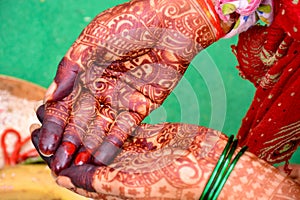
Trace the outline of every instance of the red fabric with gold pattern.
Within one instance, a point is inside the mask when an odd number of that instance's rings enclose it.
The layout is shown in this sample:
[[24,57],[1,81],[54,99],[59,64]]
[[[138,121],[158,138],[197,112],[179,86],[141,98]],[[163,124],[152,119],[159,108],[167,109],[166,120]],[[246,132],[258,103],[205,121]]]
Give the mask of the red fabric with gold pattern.
[[297,40],[300,40],[300,4],[299,0],[281,0],[280,3],[278,7],[277,16],[275,19],[274,23],[278,24],[281,28],[282,27],[285,32],[292,37]]
[[[284,161],[288,161],[296,150],[300,143],[300,67],[300,58],[299,54],[300,48],[299,33],[296,31],[299,26],[300,21],[294,20],[299,18],[299,6],[290,1],[281,1],[277,6],[277,14],[273,23],[270,27],[259,26],[255,26],[244,33],[240,34],[238,45],[233,48],[239,63],[238,69],[243,77],[251,81],[257,89],[252,103],[243,121],[240,129],[238,135],[242,145],[248,145],[251,152],[271,163],[278,163]],[[294,27],[292,32],[291,27]]]

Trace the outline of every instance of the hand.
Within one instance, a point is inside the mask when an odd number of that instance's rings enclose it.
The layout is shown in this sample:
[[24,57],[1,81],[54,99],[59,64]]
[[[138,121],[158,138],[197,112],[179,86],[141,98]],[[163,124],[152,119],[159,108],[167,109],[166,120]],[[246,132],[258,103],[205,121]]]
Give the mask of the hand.
[[120,5],[110,9],[100,14],[86,27],[67,53],[60,63],[54,81],[49,88],[45,100],[45,107],[40,109],[40,118],[42,122],[39,139],[37,147],[40,153],[47,157],[51,156],[50,166],[54,173],[58,173],[69,166],[74,159],[76,164],[85,163],[91,163],[99,165],[108,165],[117,155],[130,134],[150,112],[160,106],[165,99],[175,87],[193,58],[199,51],[212,43],[223,35],[219,21],[214,21],[213,13],[208,14],[205,10],[205,6],[199,7],[198,2],[194,0],[183,1],[179,0],[169,0],[157,1],[139,0]]
[[[123,199],[156,199],[160,198],[177,199],[199,199],[207,181],[215,166],[227,142],[227,137],[218,131],[194,125],[171,123],[164,123],[155,125],[143,124],[137,128],[131,141],[124,144],[122,152],[117,157],[110,166],[104,166],[100,167],[92,164],[72,165],[68,168],[61,171],[59,175],[56,179],[57,183],[82,195],[95,199],[106,199],[113,197]],[[221,192],[219,198],[222,199],[253,199],[258,196],[263,199],[282,198],[297,199],[300,194],[299,185],[284,176],[275,168],[264,161],[259,159],[253,154],[246,152],[240,159],[234,169]],[[34,131],[31,138],[36,146],[41,132],[39,131]],[[51,163],[51,158],[46,158],[47,163]],[[264,187],[267,183],[269,187]]]
[[[298,164],[291,164],[287,166],[283,165],[278,167],[278,168],[281,172],[286,173],[286,171],[289,171],[290,172],[289,177],[293,180],[300,185],[300,165]],[[288,167],[288,169],[285,168]]]

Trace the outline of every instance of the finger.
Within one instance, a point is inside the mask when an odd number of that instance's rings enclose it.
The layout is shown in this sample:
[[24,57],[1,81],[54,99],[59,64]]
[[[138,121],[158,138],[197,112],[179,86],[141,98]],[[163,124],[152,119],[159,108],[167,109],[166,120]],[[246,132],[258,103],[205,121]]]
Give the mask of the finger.
[[41,133],[38,146],[41,153],[45,156],[49,156],[53,155],[59,145],[62,138],[64,129],[68,118],[70,110],[69,106],[70,102],[66,101],[62,101],[58,102],[55,102],[47,103],[43,121],[43,124],[41,129]]
[[98,112],[96,117],[94,121],[91,124],[83,139],[83,145],[86,149],[88,151],[91,153],[95,152],[95,151],[103,141],[110,129],[112,124],[114,121],[116,113],[111,107],[107,106],[102,106]]
[[57,174],[62,170],[66,168],[71,164],[73,157],[76,152],[78,147],[74,144],[73,143],[64,141],[59,147],[53,156],[53,160],[50,167],[52,171],[56,174]]
[[110,164],[117,156],[121,151],[121,147],[123,144],[123,143],[120,145],[117,145],[113,142],[119,139],[117,137],[113,138],[111,136],[111,138],[104,140],[99,147],[95,153],[93,153],[93,163],[94,163],[100,166],[106,166]]
[[80,146],[82,141],[82,135],[76,127],[73,117],[72,118],[71,116],[70,121],[65,130],[62,142],[53,156],[53,160],[50,167],[52,171],[56,174],[58,174],[61,170],[66,168],[71,164],[75,154]]
[[67,125],[63,136],[62,143],[58,148],[54,155],[54,156],[51,168],[56,174],[60,172],[63,169],[67,168],[71,164],[73,159],[75,159],[76,153],[82,143],[83,137],[88,130],[91,122],[93,122],[96,115],[96,105],[97,103],[94,98],[90,93],[86,91],[82,91],[80,97],[75,104]]
[[120,113],[115,120],[107,136],[101,144],[96,150],[93,154],[94,159],[94,163],[101,166],[104,165],[109,165],[119,153],[125,141],[128,137],[133,131],[136,127],[138,123],[142,120],[139,114],[133,112],[129,112],[125,111],[121,113]]
[[99,147],[97,147],[93,154],[94,159],[94,163],[101,166],[104,165],[109,165],[119,153],[125,141],[127,140],[128,136],[132,134],[134,130],[137,126],[156,106],[150,99],[140,92],[125,83],[120,83],[119,90],[116,91],[117,95],[112,96],[117,97],[117,101],[111,101],[115,103],[113,106],[120,110],[117,116],[111,124],[110,128],[107,132],[107,136],[104,140]]
[[87,150],[83,145],[79,150],[75,159],[73,163],[74,165],[78,165],[89,164],[91,162],[92,158],[91,151]]
[[[57,183],[62,186],[68,188],[73,188],[74,184],[77,188],[81,188],[86,190],[90,192],[95,192],[95,190],[92,185],[93,185],[93,179],[98,167],[93,165],[85,164],[86,165],[75,166],[65,169],[60,173],[58,178],[57,179]],[[63,176],[71,178],[71,182],[66,182]]]
[[43,123],[43,125],[41,129],[41,136],[39,141],[39,145],[40,153],[41,153],[45,156],[49,156],[53,155],[60,143],[62,137],[63,129],[64,129],[63,126],[60,125],[50,121],[51,122],[47,122]]
[[44,104],[40,106],[39,106],[36,112],[37,117],[40,122],[42,123],[44,119],[45,113],[45,104]]
[[83,144],[85,148],[91,152],[101,143],[102,143],[104,138],[109,130],[110,126],[113,121],[113,120],[107,117],[107,115],[104,115],[103,110],[107,110],[105,109],[101,109],[95,119],[91,124],[88,130],[83,139]]
[[49,167],[50,165],[52,157],[51,159],[51,157],[47,157],[43,156],[44,155],[40,153],[38,146],[40,134],[40,132],[41,134],[40,129],[36,129],[32,131],[31,134],[31,139],[34,146],[37,150],[41,158],[46,162]]
[[77,63],[72,61],[66,57],[64,57],[59,64],[56,75],[53,82],[52,83],[48,89],[45,96],[44,102],[51,101],[56,101],[61,100],[72,92],[76,78],[78,74],[80,68],[78,64]]

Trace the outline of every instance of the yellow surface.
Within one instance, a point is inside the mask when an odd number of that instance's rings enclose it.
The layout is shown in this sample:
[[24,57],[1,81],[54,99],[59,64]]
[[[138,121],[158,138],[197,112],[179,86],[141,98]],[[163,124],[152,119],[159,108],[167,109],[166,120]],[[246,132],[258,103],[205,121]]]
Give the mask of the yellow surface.
[[57,185],[49,169],[46,165],[40,164],[34,165],[19,165],[11,167],[6,167],[0,170],[0,199],[3,200],[82,200],[87,198],[78,195],[68,190]]

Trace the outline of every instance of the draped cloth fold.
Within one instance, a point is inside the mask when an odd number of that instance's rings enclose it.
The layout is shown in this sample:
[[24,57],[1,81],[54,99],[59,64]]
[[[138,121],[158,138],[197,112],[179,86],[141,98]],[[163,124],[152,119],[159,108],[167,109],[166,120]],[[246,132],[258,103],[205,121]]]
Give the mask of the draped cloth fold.
[[[275,10],[276,14],[273,23],[269,27],[257,25],[245,32],[240,34],[237,46],[233,46],[233,51],[236,55],[239,64],[238,68],[242,77],[252,82],[257,89],[251,105],[247,113],[242,122],[238,135],[240,141],[240,145],[247,145],[252,153],[272,164],[285,161],[287,165],[289,160],[300,144],[300,48],[299,31],[295,31],[299,27],[300,3],[292,4],[292,0],[278,1]],[[291,18],[295,18],[292,20],[286,20]],[[293,31],[290,27],[295,27]],[[288,12],[289,16],[285,16]]]

